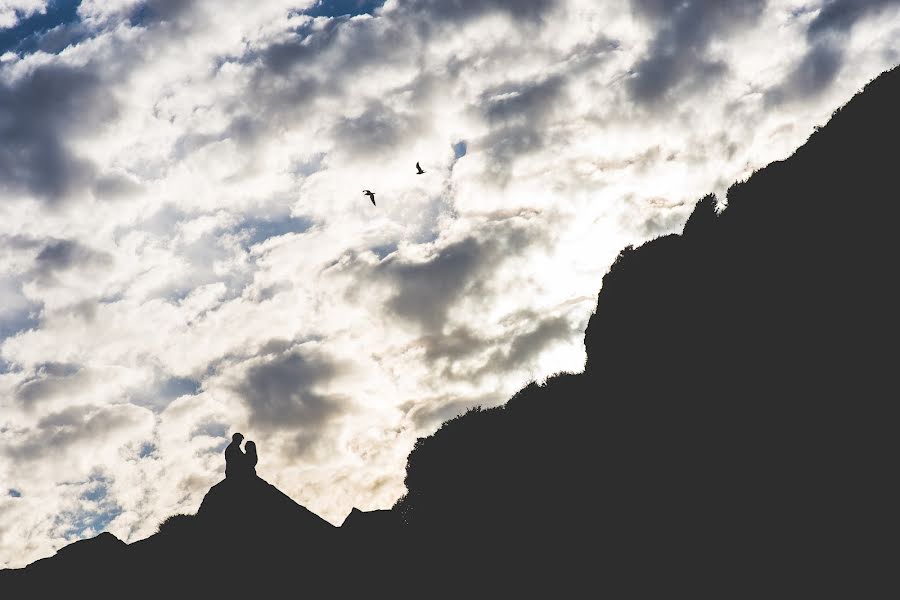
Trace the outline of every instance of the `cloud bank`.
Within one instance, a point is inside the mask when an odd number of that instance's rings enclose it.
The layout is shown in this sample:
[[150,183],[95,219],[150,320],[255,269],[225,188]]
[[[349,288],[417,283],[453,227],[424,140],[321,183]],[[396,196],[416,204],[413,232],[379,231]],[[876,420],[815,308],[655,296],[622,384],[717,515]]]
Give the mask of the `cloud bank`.
[[[628,6],[595,0],[318,2],[261,0],[243,11],[204,1],[81,0],[74,19],[34,22],[50,5],[22,0],[0,4],[0,191],[0,566],[21,566],[76,538],[107,529],[128,542],[149,535],[168,514],[195,511],[205,491],[223,475],[222,450],[235,429],[259,443],[259,474],[334,523],[351,509],[387,507],[402,494],[405,458],[415,440],[471,406],[499,404],[530,379],[584,367],[583,333],[603,274],[621,247],[680,229],[696,200],[789,153],[863,84],[900,60],[900,9],[897,2],[786,0],[728,2],[633,0]],[[377,191],[377,209],[360,192]]]

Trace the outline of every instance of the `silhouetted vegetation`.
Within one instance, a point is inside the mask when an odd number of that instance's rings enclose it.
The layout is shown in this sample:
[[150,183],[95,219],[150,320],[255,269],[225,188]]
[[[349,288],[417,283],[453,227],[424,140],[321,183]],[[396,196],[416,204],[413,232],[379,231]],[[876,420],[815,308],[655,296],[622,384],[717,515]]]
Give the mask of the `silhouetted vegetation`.
[[176,514],[168,517],[158,526],[157,533],[171,535],[183,535],[189,533],[194,523],[194,515],[184,514]]
[[[900,132],[900,72],[896,68],[868,86],[788,160],[773,164],[729,190],[727,208],[718,215],[714,197],[701,199],[681,235],[664,236],[636,249],[627,247],[607,274],[585,337],[588,359],[584,375],[561,375],[525,388],[501,408],[473,412],[445,424],[433,437],[419,442],[408,459],[407,494],[396,507],[425,541],[438,536],[444,548],[518,571],[529,563],[542,574],[550,572],[615,594],[664,589],[738,591],[756,585],[761,591],[786,576],[806,590],[829,587],[861,561],[878,561],[873,533],[885,523],[884,474],[890,471],[894,384],[886,359],[891,346],[886,324],[893,321],[892,275],[897,255],[892,240],[898,210],[892,145]],[[586,572],[568,572],[577,559],[590,561]],[[573,551],[589,547],[589,558]]]
[[[892,339],[895,309],[896,140],[900,131],[900,70],[894,69],[870,84],[788,160],[771,165],[729,190],[726,209],[718,213],[712,196],[700,201],[681,235],[670,235],[622,252],[606,277],[585,337],[588,359],[584,374],[562,374],[524,388],[502,408],[475,410],[444,424],[436,434],[417,443],[407,462],[407,493],[391,511],[351,514],[343,528],[335,530],[258,478],[224,481],[211,489],[195,519],[203,531],[191,544],[176,544],[175,536],[158,535],[128,546],[118,580],[101,560],[90,565],[108,593],[118,583],[139,581],[160,592],[171,585],[148,574],[169,572],[199,591],[237,593],[241,585],[343,596],[353,593],[431,596],[437,593],[625,597],[770,595],[867,597],[884,582],[889,562],[887,528],[894,510],[891,493],[895,415]],[[38,563],[23,571],[0,574],[0,584],[32,592],[51,580],[28,577]]]

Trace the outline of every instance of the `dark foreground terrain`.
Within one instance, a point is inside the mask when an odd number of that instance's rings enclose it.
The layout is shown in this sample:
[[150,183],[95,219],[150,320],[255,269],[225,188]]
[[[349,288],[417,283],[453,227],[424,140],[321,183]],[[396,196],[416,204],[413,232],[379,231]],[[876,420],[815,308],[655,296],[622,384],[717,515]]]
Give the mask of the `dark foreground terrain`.
[[341,528],[334,528],[262,480],[225,481],[211,488],[196,516],[173,516],[154,537],[127,545],[107,534],[71,545],[25,569],[0,572],[0,593],[5,598],[45,597],[52,594],[101,597],[210,595],[280,597],[290,594],[408,596],[543,594],[616,597],[757,597],[881,597],[896,566],[896,435],[897,244],[900,112],[900,70],[894,68],[867,86],[788,160],[772,164],[729,189],[727,209],[718,214],[711,196],[700,201],[682,233],[624,250],[604,281],[585,339],[588,355],[585,373],[560,375],[523,389],[502,408],[470,411],[419,442],[407,460],[407,494],[389,511],[353,512]]

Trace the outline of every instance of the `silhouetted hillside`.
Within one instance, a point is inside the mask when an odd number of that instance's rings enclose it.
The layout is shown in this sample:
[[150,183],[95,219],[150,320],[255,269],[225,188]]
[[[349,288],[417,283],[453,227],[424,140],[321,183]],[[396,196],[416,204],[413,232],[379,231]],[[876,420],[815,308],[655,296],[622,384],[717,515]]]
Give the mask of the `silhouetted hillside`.
[[606,277],[585,337],[588,358],[585,374],[558,376],[523,389],[503,408],[472,412],[446,423],[433,437],[420,441],[408,459],[407,496],[396,505],[424,541],[437,536],[483,560],[509,564],[516,573],[566,572],[576,555],[590,564],[573,578],[619,595],[647,587],[694,592],[769,589],[778,578],[807,590],[831,587],[861,563],[880,564],[880,531],[887,524],[896,387],[890,361],[894,331],[896,252],[894,229],[898,211],[896,140],[900,131],[900,70],[894,69],[870,84],[788,160],[772,164],[729,190],[727,208],[718,215],[712,196],[700,201],[681,235],[670,235],[622,252]]
[[896,141],[900,132],[900,68],[872,82],[788,160],[772,164],[729,190],[727,208],[717,214],[714,198],[701,199],[681,235],[670,235],[622,252],[606,277],[585,337],[588,358],[585,373],[560,375],[523,389],[502,408],[470,411],[416,444],[407,465],[407,493],[391,511],[351,512],[341,529],[331,527],[263,481],[222,482],[211,489],[196,516],[175,517],[149,539],[126,546],[111,537],[76,544],[21,571],[0,572],[0,591],[45,592],[70,581],[103,596],[137,586],[155,594],[186,590],[234,596],[273,590],[342,595],[540,594],[623,597],[698,596],[869,596],[886,583],[894,499],[894,358],[896,251],[892,229],[897,220]]
[[331,524],[295,502],[281,491],[258,477],[254,477],[248,481],[226,479],[213,486],[206,495],[197,513],[197,519],[210,529],[231,529],[242,527],[255,534],[268,537],[277,533],[291,532],[308,536],[326,537],[335,528]]

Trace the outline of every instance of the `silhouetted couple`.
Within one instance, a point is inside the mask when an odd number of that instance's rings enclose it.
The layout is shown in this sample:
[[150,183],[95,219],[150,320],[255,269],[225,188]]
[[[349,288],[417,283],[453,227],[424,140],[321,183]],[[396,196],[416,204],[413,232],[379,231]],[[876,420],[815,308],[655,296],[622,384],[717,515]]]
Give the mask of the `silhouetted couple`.
[[235,433],[232,438],[232,442],[225,448],[226,470],[226,478],[239,479],[248,479],[256,476],[255,467],[258,461],[256,447],[254,441],[246,441],[245,448],[243,452],[240,446],[243,439],[243,435],[239,433]]

